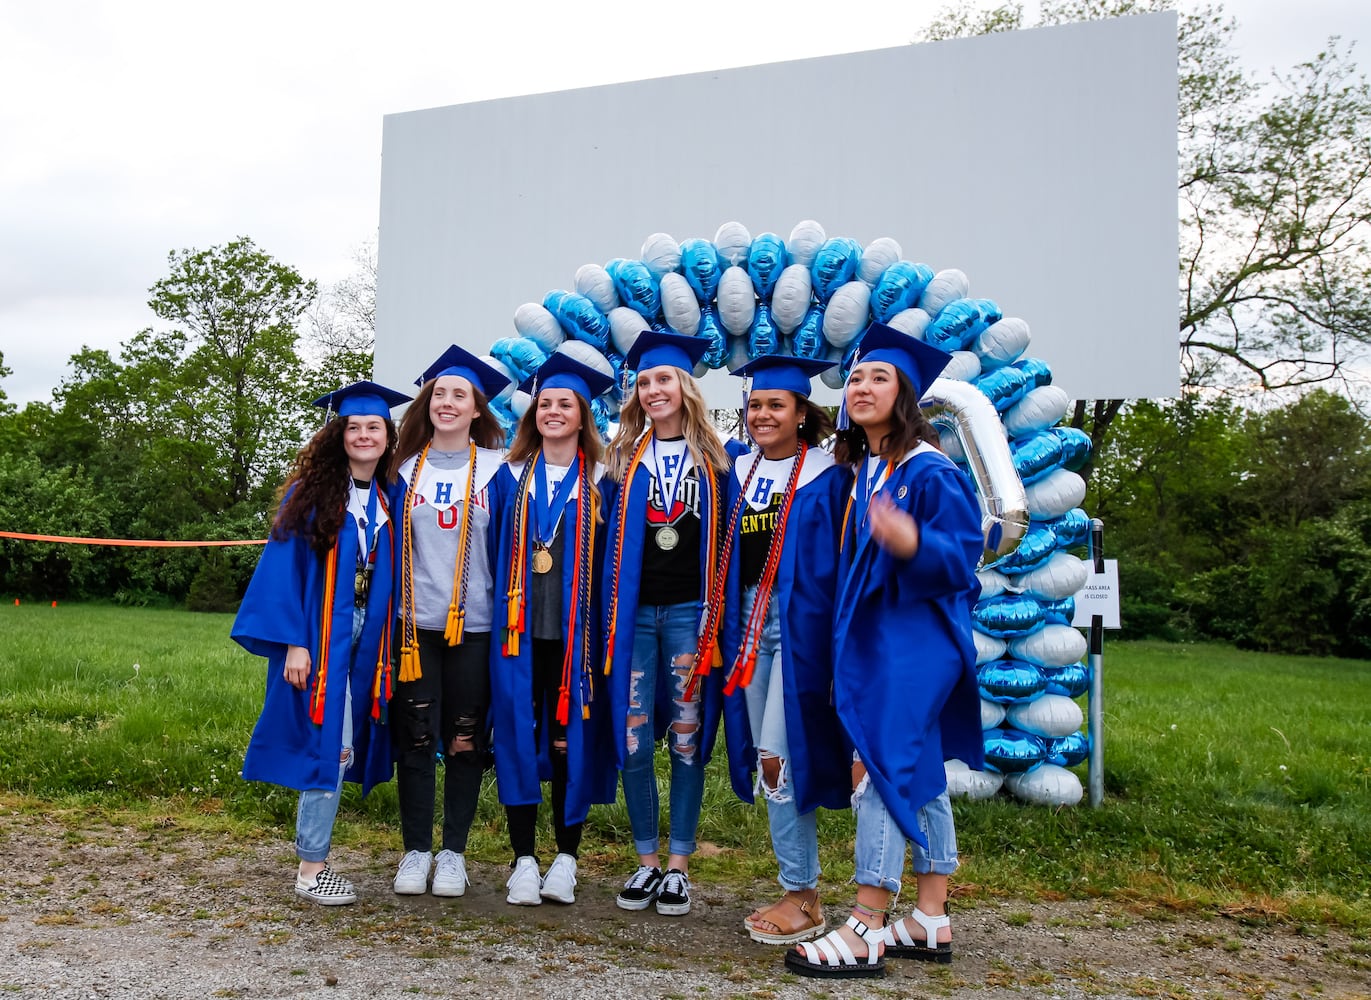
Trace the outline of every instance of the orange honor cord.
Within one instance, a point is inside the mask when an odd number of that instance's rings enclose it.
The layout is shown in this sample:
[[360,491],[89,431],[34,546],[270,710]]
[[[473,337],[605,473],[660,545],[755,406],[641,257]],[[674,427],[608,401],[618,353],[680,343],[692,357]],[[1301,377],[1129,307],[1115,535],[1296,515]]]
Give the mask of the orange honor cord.
[[518,657],[520,648],[519,636],[525,630],[526,584],[528,551],[527,538],[527,520],[530,482],[532,470],[541,452],[526,463],[516,490],[509,562],[509,578],[506,597],[506,621],[502,650],[505,656]]
[[701,629],[697,637],[697,648],[694,666],[684,694],[685,700],[693,701],[699,680],[708,675],[713,667],[722,665],[722,657],[718,647],[718,632],[720,619],[724,610],[727,576],[733,548],[733,543],[747,490],[762,459],[760,450],[752,463],[729,515],[728,522],[714,576],[709,585],[701,618]]
[[419,453],[402,501],[403,505],[401,533],[401,558],[402,638],[400,656],[399,681],[405,683],[421,679],[422,673],[418,650],[413,575],[413,529],[412,525],[413,509],[419,501],[415,494],[427,454],[431,445],[430,440]]
[[725,695],[730,695],[740,686],[746,688],[751,682],[784,545],[784,536],[799,477],[808,449],[807,444],[801,440],[768,549],[767,558],[759,582],[740,650],[725,685]]
[[337,540],[326,558],[324,588],[321,605],[320,638],[314,687],[310,694],[309,711],[311,722],[316,725],[322,725],[324,718],[326,688],[332,628],[332,617],[340,552]]
[[612,542],[611,591],[608,620],[608,632],[603,672],[607,676],[611,673],[617,634],[617,626],[619,614],[619,593],[622,565],[622,552],[625,538],[628,501],[634,478],[653,436],[650,430],[643,434],[625,473],[616,506],[616,532]]
[[453,590],[449,607],[444,636],[450,646],[462,645],[463,639],[468,573],[472,511],[475,499],[477,449],[474,441],[469,444],[468,481],[459,533],[459,544],[454,570]]

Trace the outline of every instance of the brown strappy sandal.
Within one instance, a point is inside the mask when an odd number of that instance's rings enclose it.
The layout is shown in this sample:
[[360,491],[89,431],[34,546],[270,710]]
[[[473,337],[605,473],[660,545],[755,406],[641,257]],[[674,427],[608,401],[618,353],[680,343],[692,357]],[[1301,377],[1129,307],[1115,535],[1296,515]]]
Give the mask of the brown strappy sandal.
[[[776,902],[755,912],[743,921],[751,939],[763,944],[786,945],[810,940],[826,933],[827,926],[818,896],[804,902],[798,902],[787,894]],[[760,921],[764,921],[779,929],[773,932],[760,929],[755,924]]]

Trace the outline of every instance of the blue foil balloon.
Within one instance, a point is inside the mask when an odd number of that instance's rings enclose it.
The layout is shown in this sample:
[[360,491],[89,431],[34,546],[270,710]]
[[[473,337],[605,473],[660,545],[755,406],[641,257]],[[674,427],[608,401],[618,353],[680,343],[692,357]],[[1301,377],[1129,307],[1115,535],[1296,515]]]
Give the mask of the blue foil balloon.
[[709,340],[710,346],[701,360],[708,368],[717,370],[725,366],[729,359],[729,350],[728,339],[716,309],[712,307],[702,310],[699,328],[696,335]]
[[1082,732],[1075,732],[1063,737],[1046,740],[1045,762],[1062,767],[1073,767],[1085,761],[1089,755],[1090,746],[1088,736]]
[[1045,666],[1041,668],[1047,680],[1047,686],[1044,693],[1063,695],[1072,698],[1080,697],[1088,690],[1090,682],[1089,666],[1082,662],[1058,666]]
[[591,413],[596,427],[602,439],[608,440],[609,434],[610,415],[608,405],[602,397],[597,397],[590,402]]
[[548,356],[537,343],[526,337],[508,337],[499,339],[491,345],[490,355],[503,364],[516,376],[514,380],[516,384],[525,380],[537,371]]
[[609,343],[611,330],[608,318],[587,298],[577,293],[560,290],[547,292],[542,304],[556,318],[566,334],[574,339],[589,343],[601,352],[605,351]]
[[1056,624],[1071,625],[1075,612],[1075,599],[1073,594],[1065,597],[1046,601],[1040,601],[1043,611],[1045,623]]
[[681,270],[702,306],[710,304],[715,298],[722,270],[717,250],[711,241],[695,238],[684,241],[681,245]]
[[[624,369],[625,357],[614,350],[610,349],[605,351],[605,357],[609,361],[614,373],[614,386],[608,391],[618,403],[622,403],[625,397],[625,374]],[[631,379],[629,386],[633,385]]]
[[983,325],[977,336],[987,328],[1003,318],[1003,313],[997,303],[989,299],[979,298],[971,300],[976,307],[980,316],[980,321]]
[[927,265],[901,260],[893,264],[882,274],[873,291],[870,304],[871,314],[884,324],[903,310],[914,307],[927,284],[931,281],[934,273]]
[[1012,367],[1019,369],[1028,375],[1031,383],[1030,388],[1037,388],[1052,383],[1052,371],[1045,361],[1035,358],[1023,358],[1013,363]]
[[764,233],[753,239],[746,262],[746,269],[758,298],[763,301],[769,301],[775,284],[786,264],[786,252],[784,243],[780,237],[772,233]]
[[1030,522],[1030,526],[1021,539],[1015,550],[990,565],[997,571],[1008,574],[1019,574],[1031,572],[1046,564],[1059,548],[1056,533],[1047,522]]
[[795,357],[811,359],[823,358],[828,346],[823,338],[823,327],[824,309],[817,305],[810,308],[791,339],[791,351]]
[[605,269],[609,274],[621,302],[633,309],[650,322],[658,316],[661,307],[659,278],[641,261],[617,258],[606,264]]
[[1018,729],[1004,728],[986,731],[984,735],[985,761],[988,767],[1003,773],[1019,773],[1027,770],[1044,759],[1047,752],[1045,741],[1041,738]]
[[[1027,374],[1011,365],[994,370],[976,379],[973,384],[987,397],[998,412],[1003,414],[1021,401],[1029,390],[1030,380]],[[953,308],[949,306],[944,313]]]
[[1070,471],[1079,471],[1089,461],[1092,445],[1090,435],[1077,427],[1052,427],[1049,431],[1062,442],[1061,464]]
[[1024,484],[1029,484],[1047,475],[1060,465],[1062,442],[1049,428],[1023,440],[1010,443],[1011,460],[1017,473]]
[[1044,522],[1055,533],[1058,548],[1067,549],[1079,547],[1087,544],[1091,528],[1089,515],[1082,508],[1074,508],[1057,518]]
[[755,317],[747,335],[749,359],[755,359],[765,355],[778,353],[780,345],[780,334],[771,317],[769,305],[762,303],[757,306]]
[[1038,600],[1026,594],[1005,594],[999,596],[978,601],[973,612],[973,619],[977,630],[996,638],[1011,639],[1022,637],[1038,630],[1043,624],[1043,612]]
[[822,303],[827,303],[837,289],[855,278],[860,263],[862,249],[860,244],[850,238],[830,238],[818,250],[811,265],[812,284],[815,297]]
[[948,304],[925,330],[924,341],[947,352],[966,349],[987,326],[975,300],[959,299]]
[[1026,661],[1014,659],[996,659],[981,665],[977,670],[978,684],[981,696],[987,700],[999,704],[1017,704],[1031,701],[1043,692],[1048,682],[1041,668],[1037,665]]

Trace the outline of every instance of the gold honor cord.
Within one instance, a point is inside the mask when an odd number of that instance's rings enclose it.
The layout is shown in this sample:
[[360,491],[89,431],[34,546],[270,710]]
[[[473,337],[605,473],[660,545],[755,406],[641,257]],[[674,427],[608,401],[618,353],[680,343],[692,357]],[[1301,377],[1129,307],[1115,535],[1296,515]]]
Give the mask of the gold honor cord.
[[477,452],[476,444],[473,440],[469,445],[468,481],[460,527],[458,551],[454,568],[453,589],[448,611],[444,636],[450,646],[462,645],[463,637],[467,588],[472,511],[475,495]]

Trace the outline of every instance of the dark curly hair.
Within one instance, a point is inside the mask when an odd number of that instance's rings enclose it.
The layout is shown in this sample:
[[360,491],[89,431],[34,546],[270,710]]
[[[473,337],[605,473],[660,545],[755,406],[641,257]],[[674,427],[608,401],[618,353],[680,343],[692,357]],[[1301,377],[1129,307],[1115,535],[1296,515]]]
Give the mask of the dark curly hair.
[[[288,477],[279,494],[280,504],[272,530],[272,537],[279,540],[302,535],[317,554],[324,555],[331,549],[343,524],[352,479],[343,438],[349,418],[338,417],[325,424],[299,452]],[[377,464],[377,470],[388,468],[397,440],[396,428],[390,419],[386,417],[387,449]]]
[[[898,390],[891,416],[890,429],[878,446],[877,453],[884,458],[898,460],[923,441],[939,448],[939,438],[937,432],[918,405],[918,395],[908,377],[896,368]],[[848,429],[837,431],[833,457],[837,462],[853,465],[861,461],[868,455],[869,448],[865,429],[852,424]]]

